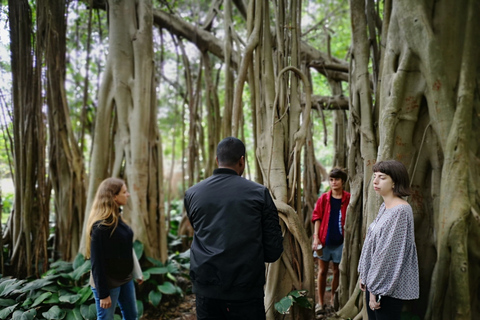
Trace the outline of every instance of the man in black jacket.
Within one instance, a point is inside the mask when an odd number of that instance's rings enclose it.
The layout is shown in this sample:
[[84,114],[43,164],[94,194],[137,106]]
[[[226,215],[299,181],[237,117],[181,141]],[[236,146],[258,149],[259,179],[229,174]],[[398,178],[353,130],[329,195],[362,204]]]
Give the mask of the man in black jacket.
[[193,291],[196,295],[197,320],[210,319],[265,319],[264,297],[265,271],[265,262],[275,262],[283,252],[283,240],[277,210],[266,187],[241,177],[245,168],[245,147],[242,141],[232,136],[221,141],[217,148],[217,163],[219,168],[214,171],[213,175],[187,190],[184,201],[187,214],[195,232],[191,248],[190,274],[193,285]]

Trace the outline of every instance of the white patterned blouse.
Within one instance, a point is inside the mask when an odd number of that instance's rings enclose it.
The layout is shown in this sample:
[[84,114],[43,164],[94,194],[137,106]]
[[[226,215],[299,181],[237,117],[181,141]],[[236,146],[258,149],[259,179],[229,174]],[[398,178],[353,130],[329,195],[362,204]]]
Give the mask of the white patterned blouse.
[[362,283],[366,285],[368,290],[375,295],[387,296],[404,300],[411,300],[419,298],[419,278],[417,254],[414,233],[414,225],[412,207],[408,204],[403,204],[387,209],[383,203],[376,218],[369,227],[367,233],[364,243],[359,263],[358,270]]

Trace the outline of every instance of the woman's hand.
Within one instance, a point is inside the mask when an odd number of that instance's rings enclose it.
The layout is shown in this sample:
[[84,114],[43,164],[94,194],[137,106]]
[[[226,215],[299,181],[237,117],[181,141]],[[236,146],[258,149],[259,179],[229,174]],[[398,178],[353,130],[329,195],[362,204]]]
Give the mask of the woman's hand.
[[377,302],[376,297],[374,294],[370,293],[369,304],[370,309],[372,310],[376,310],[381,308],[380,305],[380,298]]
[[363,283],[361,279],[359,279],[359,285],[360,289],[364,292],[366,291],[366,285]]
[[139,285],[143,284],[144,280],[142,275],[142,278],[140,278],[136,279],[136,280]]
[[110,308],[112,304],[111,299],[111,297],[109,296],[103,299],[100,299],[100,307],[104,309],[106,309]]

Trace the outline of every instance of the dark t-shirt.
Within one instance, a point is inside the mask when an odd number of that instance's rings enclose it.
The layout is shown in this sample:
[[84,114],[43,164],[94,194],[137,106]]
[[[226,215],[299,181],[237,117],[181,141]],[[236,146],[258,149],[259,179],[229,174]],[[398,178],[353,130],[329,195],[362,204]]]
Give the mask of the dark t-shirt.
[[326,240],[326,246],[337,246],[343,243],[343,236],[341,220],[342,221],[341,203],[342,199],[337,199],[331,196],[330,203],[330,215],[329,219],[327,235]]

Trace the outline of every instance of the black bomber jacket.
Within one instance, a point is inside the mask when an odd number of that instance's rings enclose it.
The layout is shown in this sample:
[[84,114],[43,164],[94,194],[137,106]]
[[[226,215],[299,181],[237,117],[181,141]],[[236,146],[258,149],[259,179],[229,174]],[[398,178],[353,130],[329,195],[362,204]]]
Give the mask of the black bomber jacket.
[[190,274],[193,285],[193,292],[206,297],[227,300],[238,300],[254,298],[260,298],[264,296],[263,287],[265,283],[265,262],[269,263],[274,262],[280,257],[283,251],[283,240],[277,211],[267,187],[241,177],[233,170],[225,168],[220,168],[215,170],[212,176],[193,186],[186,192],[184,202],[188,217],[195,231],[191,248]]

